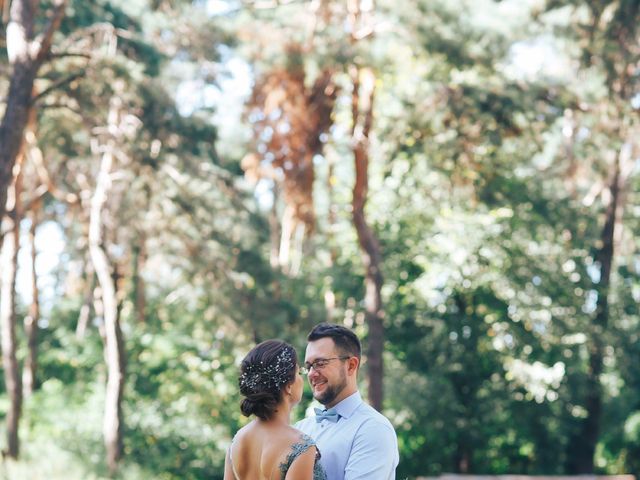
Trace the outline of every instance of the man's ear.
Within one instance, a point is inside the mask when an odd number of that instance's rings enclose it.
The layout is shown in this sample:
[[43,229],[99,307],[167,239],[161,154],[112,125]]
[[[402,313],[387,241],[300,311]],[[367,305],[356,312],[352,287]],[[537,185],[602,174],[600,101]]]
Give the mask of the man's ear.
[[349,373],[357,373],[360,361],[358,357],[352,356],[347,361],[348,369]]

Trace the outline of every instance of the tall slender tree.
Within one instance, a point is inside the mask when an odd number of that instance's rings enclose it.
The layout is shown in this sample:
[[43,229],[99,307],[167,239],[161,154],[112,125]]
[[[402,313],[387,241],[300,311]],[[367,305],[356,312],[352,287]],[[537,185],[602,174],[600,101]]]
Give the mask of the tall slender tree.
[[9,407],[6,419],[7,425],[7,447],[5,451],[6,455],[12,458],[17,458],[19,454],[19,424],[22,407],[22,383],[20,375],[20,368],[16,353],[16,296],[15,289],[18,264],[17,263],[20,246],[21,194],[21,159],[13,169],[16,175],[13,181],[10,185],[7,209],[2,225],[3,233],[2,252],[0,258],[0,267],[2,272],[0,290],[0,327],[4,378],[9,398]]
[[10,81],[6,107],[0,126],[0,218],[4,217],[7,189],[12,179],[12,171],[22,145],[24,130],[27,124],[31,106],[34,81],[42,65],[47,59],[50,53],[53,37],[61,22],[66,8],[67,0],[55,0],[46,30],[39,35],[35,30],[40,0],[12,0],[10,8],[10,15],[7,27],[7,49],[11,71]]
[[27,397],[31,395],[37,386],[36,382],[38,361],[38,323],[40,319],[40,291],[38,285],[38,278],[36,264],[38,253],[36,243],[36,234],[39,223],[40,209],[40,201],[38,200],[32,204],[31,223],[29,231],[29,239],[31,250],[30,274],[31,280],[31,292],[32,298],[28,313],[24,319],[24,326],[27,343],[27,354],[25,360],[22,379],[24,397]]
[[89,236],[89,246],[91,258],[101,289],[105,337],[105,357],[107,364],[107,379],[103,430],[107,462],[110,471],[114,474],[123,453],[122,433],[123,429],[122,401],[125,378],[125,358],[118,302],[116,281],[114,280],[113,267],[105,250],[105,234],[103,226],[103,209],[108,199],[112,181],[114,159],[116,155],[116,138],[111,137],[121,131],[122,106],[118,97],[112,97],[108,117],[107,138],[97,152],[101,157],[100,168],[91,204]]
[[[354,59],[349,68],[352,90],[351,112],[352,116],[351,143],[353,151],[355,171],[355,180],[352,193],[352,221],[357,233],[365,272],[365,295],[364,299],[365,317],[369,330],[368,335],[367,368],[369,383],[368,395],[371,405],[378,410],[382,410],[383,394],[383,356],[384,344],[383,307],[381,293],[383,284],[382,265],[383,261],[380,244],[372,228],[367,221],[365,207],[367,202],[369,189],[370,137],[372,133],[376,77],[372,69],[358,64],[358,60]],[[354,45],[373,32],[374,4],[368,2],[368,7],[365,11],[360,0],[349,2],[349,11],[351,38],[351,44]]]

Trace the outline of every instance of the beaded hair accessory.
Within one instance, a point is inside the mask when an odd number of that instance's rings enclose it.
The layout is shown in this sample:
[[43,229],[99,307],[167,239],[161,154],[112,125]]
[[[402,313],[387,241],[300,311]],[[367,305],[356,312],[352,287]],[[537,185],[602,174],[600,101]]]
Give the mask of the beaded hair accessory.
[[277,356],[274,362],[267,364],[263,362],[248,364],[239,378],[239,384],[241,392],[250,394],[257,393],[262,390],[274,391],[279,391],[291,378],[291,373],[294,369],[296,364],[296,360],[290,349],[283,349]]

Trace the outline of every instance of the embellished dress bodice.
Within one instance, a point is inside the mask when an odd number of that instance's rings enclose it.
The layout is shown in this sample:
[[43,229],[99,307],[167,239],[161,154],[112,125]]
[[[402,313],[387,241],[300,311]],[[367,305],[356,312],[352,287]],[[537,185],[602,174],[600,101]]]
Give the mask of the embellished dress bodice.
[[[295,459],[310,448],[315,447],[315,443],[312,438],[305,434],[302,434],[300,440],[291,446],[291,450],[286,459],[279,467],[280,473],[280,480],[284,480],[289,468]],[[320,453],[316,446],[316,455],[313,473],[313,480],[327,480],[326,474],[319,461]]]

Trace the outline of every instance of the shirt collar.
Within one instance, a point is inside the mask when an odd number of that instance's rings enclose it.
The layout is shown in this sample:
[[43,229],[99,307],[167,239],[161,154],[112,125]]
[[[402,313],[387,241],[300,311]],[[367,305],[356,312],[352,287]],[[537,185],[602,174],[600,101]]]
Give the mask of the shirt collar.
[[350,417],[357,408],[362,402],[361,394],[357,391],[345,399],[344,399],[333,407],[341,417],[343,417],[346,419]]

